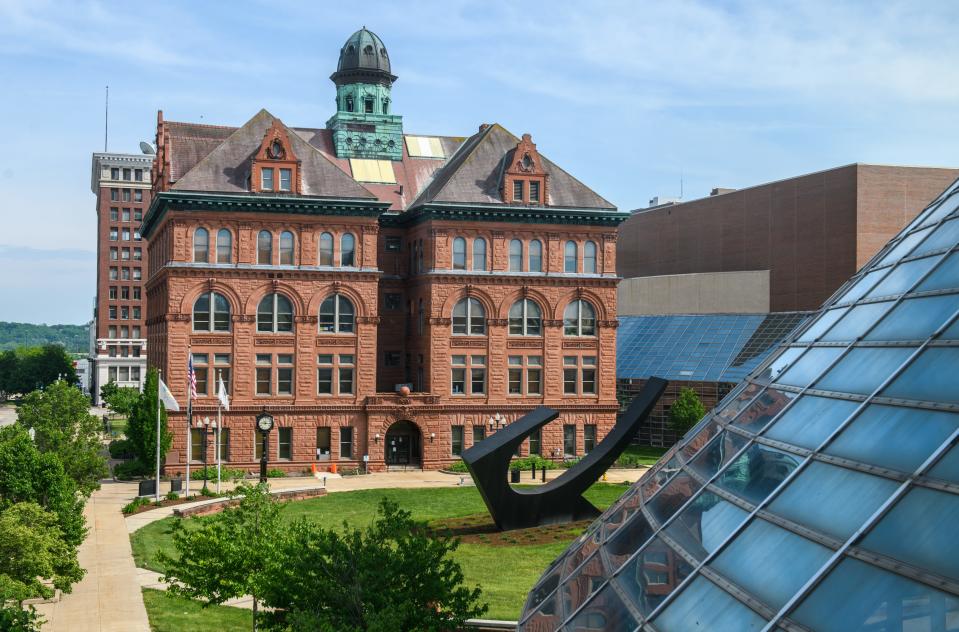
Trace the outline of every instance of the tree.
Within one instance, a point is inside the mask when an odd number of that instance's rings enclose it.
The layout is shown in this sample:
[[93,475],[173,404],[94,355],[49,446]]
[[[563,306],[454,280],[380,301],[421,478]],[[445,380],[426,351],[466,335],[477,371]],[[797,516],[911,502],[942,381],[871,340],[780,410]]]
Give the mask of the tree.
[[79,383],[72,359],[60,345],[49,344],[41,347],[21,347],[16,350],[0,353],[0,392],[4,397],[17,393],[23,394],[46,387],[59,379],[63,379],[72,385]]
[[479,603],[480,589],[463,587],[464,576],[460,566],[451,556],[459,541],[425,535],[425,525],[413,520],[410,513],[383,498],[376,518],[365,532],[345,524],[342,532],[324,528],[306,520],[295,521],[286,534],[266,601],[281,612],[292,630],[321,630],[331,632],[385,632],[395,630],[418,632],[442,632],[461,628],[467,619],[482,616],[488,607]]
[[[142,465],[152,468],[156,461],[156,432],[158,405],[158,390],[159,376],[156,368],[150,368],[147,373],[144,390],[133,407],[127,426],[127,437],[132,442],[134,453]],[[160,455],[161,464],[172,443],[172,435],[167,428],[167,417],[165,409],[160,409],[160,428],[161,432]]]
[[247,595],[253,595],[253,631],[257,629],[258,602],[266,589],[268,581],[273,574],[270,569],[277,559],[277,546],[281,538],[280,507],[270,495],[265,483],[254,486],[242,485],[235,490],[240,499],[238,506],[208,517],[194,519],[191,528],[186,528],[182,520],[177,520],[173,527],[173,540],[178,555],[174,557],[161,552],[157,557],[167,570],[163,580],[170,583],[170,592],[192,598],[202,597],[210,604],[219,604],[229,599]]
[[134,408],[141,396],[139,389],[132,387],[120,387],[113,381],[111,381],[101,387],[101,397],[108,407],[115,413],[128,417],[131,415]]
[[670,407],[669,416],[671,427],[679,432],[685,433],[697,423],[707,412],[701,401],[695,391],[687,386],[681,389],[677,398]]
[[16,353],[11,350],[0,352],[0,401],[5,401],[10,394],[17,392],[19,385],[19,360]]
[[26,395],[18,406],[18,424],[35,432],[34,440],[38,451],[54,453],[60,460],[67,474],[73,478],[81,492],[87,495],[99,487],[99,480],[109,474],[105,459],[101,456],[100,423],[97,418],[89,414],[89,400],[80,390],[62,380],[58,380],[43,390],[34,391]]

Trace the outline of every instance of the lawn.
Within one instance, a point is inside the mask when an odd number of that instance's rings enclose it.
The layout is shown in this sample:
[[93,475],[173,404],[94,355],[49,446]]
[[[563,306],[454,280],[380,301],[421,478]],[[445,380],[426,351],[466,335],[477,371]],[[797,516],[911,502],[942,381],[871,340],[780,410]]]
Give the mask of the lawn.
[[653,465],[667,452],[669,448],[637,445],[630,445],[624,450],[623,455],[628,455],[639,459],[640,464],[648,467]]
[[[579,534],[571,530],[565,538],[552,542],[529,545],[493,546],[477,543],[463,543],[454,555],[463,567],[467,585],[479,585],[483,590],[483,598],[490,606],[487,617],[512,620],[518,617],[528,591],[553,559]],[[285,504],[283,516],[288,520],[304,516],[326,526],[337,527],[344,521],[356,526],[365,526],[371,521],[381,498],[387,497],[413,513],[414,518],[427,521],[445,518],[454,518],[486,513],[485,505],[474,486],[431,489],[390,489],[335,493],[323,497]],[[169,530],[173,519],[168,518],[149,524],[130,536],[137,566],[163,571],[154,558],[160,549],[174,554]],[[588,490],[585,496],[598,508],[605,509],[629,487],[598,483]]]
[[199,601],[174,596],[158,590],[144,589],[143,596],[152,632],[180,632],[188,629],[192,632],[246,632],[252,628],[252,610],[223,606],[209,606],[204,608]]
[[119,417],[117,418],[111,418],[110,423],[111,433],[113,437],[121,438],[126,436],[126,432],[128,425],[128,419],[125,417]]

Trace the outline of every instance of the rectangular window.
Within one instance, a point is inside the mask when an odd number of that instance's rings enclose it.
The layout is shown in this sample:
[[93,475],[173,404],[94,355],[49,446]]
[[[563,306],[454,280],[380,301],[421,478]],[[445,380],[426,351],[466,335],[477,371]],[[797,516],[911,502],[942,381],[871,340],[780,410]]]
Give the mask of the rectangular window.
[[526,374],[527,378],[526,385],[526,389],[527,395],[538,395],[542,394],[542,379],[541,356],[526,356],[527,365]]
[[198,396],[206,396],[208,393],[208,362],[209,358],[208,354],[198,353],[193,353],[193,360],[194,372],[196,379],[196,390]]
[[139,241],[142,239],[142,238],[140,233],[139,230],[135,231],[134,232],[134,240]]
[[331,428],[327,427],[318,427],[316,430],[316,460],[328,461],[331,457]]
[[257,366],[255,371],[256,383],[256,395],[270,395],[272,392],[271,384],[272,364],[271,360],[272,356],[269,354],[256,354],[256,362]]
[[285,168],[280,168],[279,173],[280,177],[279,188],[280,191],[291,191],[291,169]]
[[572,424],[563,425],[563,442],[564,456],[569,457],[576,457],[576,426]]
[[120,329],[120,337],[125,339],[129,338],[129,330],[127,326],[121,326]]
[[563,371],[564,381],[564,394],[577,394],[577,375],[578,371],[577,366],[577,357],[573,356],[566,356],[564,359],[564,367]]
[[136,287],[132,288],[132,294],[133,300],[140,300],[141,298],[141,288],[139,287]]
[[463,425],[455,425],[451,427],[451,451],[453,456],[458,456],[462,454],[463,447],[464,429]]
[[486,430],[485,426],[479,425],[474,425],[472,429],[473,443],[474,445],[480,442],[485,439],[486,435]]
[[117,318],[117,307],[112,305],[108,307],[109,320],[116,320]]
[[108,367],[108,381],[116,382],[118,376],[117,367]]
[[110,260],[114,261],[118,260],[118,254],[119,250],[115,247],[111,247],[110,250]]
[[119,235],[119,229],[114,227],[115,228],[110,228],[109,233],[109,240],[112,241],[118,241]]
[[532,432],[529,437],[529,455],[542,455],[542,443],[541,445],[542,432],[542,428],[538,428]]
[[130,319],[129,318],[129,313],[130,315],[129,307],[125,306],[122,306],[120,311],[121,315],[121,319],[126,320]]
[[385,250],[388,252],[401,252],[401,241],[400,237],[394,236],[386,236],[385,241]]
[[353,459],[353,427],[340,427],[340,459]]
[[596,356],[564,356],[564,394],[573,395],[577,394],[590,395],[596,394]]
[[520,180],[513,180],[513,201],[520,202],[524,201],[524,181]]
[[471,394],[474,395],[485,393],[485,380],[486,376],[485,361],[485,356],[473,355],[471,358]]
[[278,429],[278,458],[281,460],[291,460],[292,456],[292,428],[288,427],[282,427]]
[[108,338],[115,339],[116,337],[117,331],[116,326],[109,326],[108,329]]
[[139,261],[142,260],[142,249],[140,248],[134,248],[133,251],[133,260]]
[[121,216],[122,217],[122,221],[127,222],[129,222],[131,217],[130,210],[129,208],[123,208]]
[[132,276],[133,280],[141,280],[142,278],[142,273],[141,268],[137,267],[135,267],[131,269],[133,274]]
[[132,338],[135,339],[139,339],[141,338],[140,333],[141,331],[139,326],[133,326],[132,329]]
[[[134,201],[143,203],[143,191],[138,189],[134,191]],[[142,220],[142,210],[137,209],[135,212],[135,220]]]
[[115,207],[111,207],[110,210],[110,220],[114,222],[119,221],[119,208]]
[[130,239],[130,230],[129,228],[126,228],[122,229],[122,240],[125,241],[129,241]]
[[134,172],[134,181],[142,182],[143,180],[143,170],[141,169],[135,169]]
[[340,354],[339,359],[338,389],[339,395],[348,394],[354,393],[354,376],[353,355],[344,355]]
[[228,462],[230,453],[230,428],[221,428],[219,432],[219,457],[221,461]]
[[384,296],[384,308],[387,310],[397,310],[401,309],[401,294],[395,293],[386,293]]
[[460,355],[454,355],[451,360],[452,368],[452,388],[451,390],[453,395],[461,395],[466,393],[466,356]]
[[523,360],[522,356],[510,356],[508,359],[508,393],[512,395],[522,395],[523,367],[522,369]]
[[206,432],[205,428],[191,428],[190,432],[191,436],[191,462],[206,462]]
[[119,189],[117,188],[111,188],[110,191],[110,200],[113,201],[118,201],[120,200],[120,196]]
[[261,190],[266,191],[272,191],[274,187],[273,180],[273,168],[262,168],[261,171]]
[[122,173],[123,171],[123,180],[127,181],[131,181],[132,172],[130,168],[123,168]]
[[214,392],[219,393],[219,381],[222,380],[227,393],[230,393],[231,366],[230,359],[230,354],[214,354],[215,380]]
[[584,356],[581,359],[583,365],[581,374],[582,384],[582,394],[596,394],[596,356]]
[[589,454],[594,449],[596,444],[597,426],[594,424],[586,424],[584,427],[584,454]]
[[[141,371],[140,367],[135,366],[130,368],[130,380],[134,382],[139,382],[141,378]],[[139,347],[135,347],[134,350],[137,351],[139,350]],[[134,354],[135,356],[138,354]]]
[[536,181],[530,181],[530,202],[540,202],[540,182]]
[[128,287],[124,287],[120,288],[120,295],[122,300],[128,300],[130,295],[130,288]]
[[293,355],[289,354],[277,354],[277,395],[293,395],[293,377],[294,373],[293,362]]
[[130,258],[131,252],[129,248],[123,248],[121,251],[121,256],[122,260],[126,261],[130,260]]
[[131,276],[130,273],[130,268],[126,267],[123,267],[121,273],[122,280],[130,280]]
[[333,395],[333,355],[329,354],[323,354],[318,356],[318,363],[319,367],[317,371],[318,394],[324,394]]
[[131,200],[131,190],[129,189],[123,189],[122,192],[122,201],[126,202],[130,202]]
[[112,280],[117,280],[118,278],[118,269],[115,267],[111,267],[109,270],[109,279]]
[[110,176],[112,180],[119,180],[120,178],[120,169],[118,168],[111,168],[110,171],[111,176]]

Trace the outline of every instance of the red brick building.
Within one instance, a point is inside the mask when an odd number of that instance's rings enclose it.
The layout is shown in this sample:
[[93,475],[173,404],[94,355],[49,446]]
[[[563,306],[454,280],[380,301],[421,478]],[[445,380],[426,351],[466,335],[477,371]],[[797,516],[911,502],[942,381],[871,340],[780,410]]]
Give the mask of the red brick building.
[[[372,470],[396,464],[437,468],[454,460],[461,451],[542,403],[560,411],[560,417],[526,442],[521,451],[557,458],[582,455],[605,436],[616,417],[616,227],[624,217],[609,203],[540,154],[529,134],[518,138],[497,124],[483,125],[470,138],[403,135],[400,117],[392,113],[390,61],[381,40],[364,28],[346,41],[333,80],[337,87],[337,111],[324,128],[289,127],[264,109],[238,129],[158,120],[154,199],[141,230],[148,241],[149,277],[146,285],[150,358],[181,403],[187,399],[187,362],[191,352],[199,381],[193,421],[216,414],[215,376],[228,382],[232,409],[224,415],[224,457],[231,466],[253,470],[259,457],[254,417],[265,409],[277,419],[269,444],[271,466],[304,471],[315,463],[361,468],[365,454]],[[166,469],[183,469],[187,438],[185,414],[169,414],[175,438]],[[213,460],[213,452],[194,422],[193,461]]]

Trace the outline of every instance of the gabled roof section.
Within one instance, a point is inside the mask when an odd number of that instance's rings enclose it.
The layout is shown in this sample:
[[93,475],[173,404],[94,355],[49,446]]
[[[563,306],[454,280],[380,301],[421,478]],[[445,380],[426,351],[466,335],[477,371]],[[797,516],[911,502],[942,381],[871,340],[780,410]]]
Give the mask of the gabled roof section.
[[[479,132],[465,141],[444,167],[437,171],[433,179],[410,206],[410,208],[431,203],[470,204],[504,204],[501,193],[502,180],[507,162],[521,140],[497,123],[480,128]],[[582,209],[613,210],[615,206],[603,198],[540,153],[543,169],[549,178],[548,206]]]
[[264,109],[231,134],[174,183],[171,190],[228,193],[249,193],[249,185],[247,179],[251,172],[252,161],[259,149],[267,132],[275,122],[282,126],[301,165],[301,195],[318,197],[376,199],[375,195],[356,182],[317,150]]

